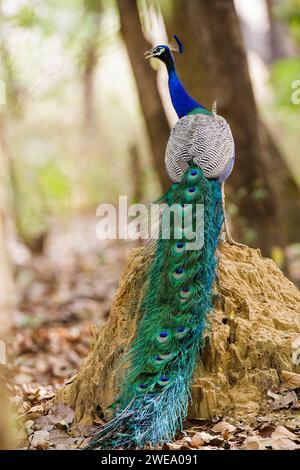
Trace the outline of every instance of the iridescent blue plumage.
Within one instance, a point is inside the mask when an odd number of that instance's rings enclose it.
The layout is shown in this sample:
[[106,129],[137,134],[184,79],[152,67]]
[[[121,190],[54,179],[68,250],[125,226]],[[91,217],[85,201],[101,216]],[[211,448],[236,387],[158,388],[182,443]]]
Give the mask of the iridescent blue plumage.
[[173,56],[169,47],[165,45],[165,54],[168,55],[168,59],[165,61],[167,68],[169,78],[168,82],[170,95],[173,106],[179,118],[187,115],[194,110],[198,108],[205,110],[206,108],[198,102],[191,97],[186,91],[179,78],[177,74],[174,60]]
[[169,85],[170,96],[172,101],[173,106],[179,118],[187,115],[195,109],[200,108],[206,109],[203,106],[191,97],[189,95],[186,91],[179,79],[176,71],[175,67],[170,69],[168,69],[169,77],[168,81]]

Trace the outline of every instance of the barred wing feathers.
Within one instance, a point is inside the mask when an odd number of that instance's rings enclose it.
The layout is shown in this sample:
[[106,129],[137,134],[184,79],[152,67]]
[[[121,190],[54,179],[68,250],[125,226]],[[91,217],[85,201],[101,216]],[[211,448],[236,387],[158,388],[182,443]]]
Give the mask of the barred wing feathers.
[[221,176],[234,158],[234,142],[230,128],[226,120],[219,115],[211,116],[203,114],[190,115],[185,116],[178,121],[172,129],[166,150],[165,161],[168,173],[171,179],[175,182],[179,182],[188,167],[188,162],[191,161],[203,170],[203,174],[208,178],[217,179]]

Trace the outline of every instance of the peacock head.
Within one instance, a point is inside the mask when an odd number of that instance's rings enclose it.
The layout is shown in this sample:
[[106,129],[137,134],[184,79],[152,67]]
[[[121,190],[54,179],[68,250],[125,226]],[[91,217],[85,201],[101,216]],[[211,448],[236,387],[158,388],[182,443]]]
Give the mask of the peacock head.
[[145,53],[145,58],[148,59],[153,58],[157,58],[164,62],[167,66],[172,64],[174,63],[172,53],[171,51],[182,53],[183,51],[183,46],[181,42],[178,37],[175,35],[174,36],[176,43],[175,45],[175,43],[171,45],[158,45],[154,47],[150,50],[146,52]]

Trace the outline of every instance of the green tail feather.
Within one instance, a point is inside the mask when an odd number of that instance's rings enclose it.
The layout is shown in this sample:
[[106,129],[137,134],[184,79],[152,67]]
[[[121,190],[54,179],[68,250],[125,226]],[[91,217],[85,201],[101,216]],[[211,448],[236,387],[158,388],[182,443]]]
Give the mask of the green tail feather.
[[204,204],[204,244],[199,250],[187,250],[188,239],[177,240],[173,236],[176,229],[172,220],[170,240],[161,238],[157,241],[156,255],[148,273],[148,286],[142,302],[142,316],[135,339],[132,344],[130,354],[130,367],[121,389],[113,419],[101,429],[89,444],[88,448],[129,448],[134,446],[140,448],[147,444],[154,446],[173,438],[176,431],[181,428],[187,413],[191,382],[197,359],[203,343],[203,332],[205,328],[207,315],[212,306],[212,286],[216,264],[215,253],[223,220],[220,184],[217,180],[207,180],[198,167],[191,167],[184,175],[181,182],[173,185],[163,199],[169,207],[174,204],[191,204],[193,209],[191,223],[194,230],[196,225],[195,210],[197,204]]

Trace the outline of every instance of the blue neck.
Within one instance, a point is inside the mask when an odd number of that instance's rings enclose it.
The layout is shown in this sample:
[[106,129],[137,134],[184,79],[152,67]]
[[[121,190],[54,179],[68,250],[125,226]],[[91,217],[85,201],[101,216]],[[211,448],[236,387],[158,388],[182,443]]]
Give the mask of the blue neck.
[[196,108],[201,108],[205,109],[202,105],[189,96],[179,79],[177,75],[174,63],[172,64],[168,64],[167,68],[169,76],[169,90],[172,103],[175,110],[179,118],[187,115]]

